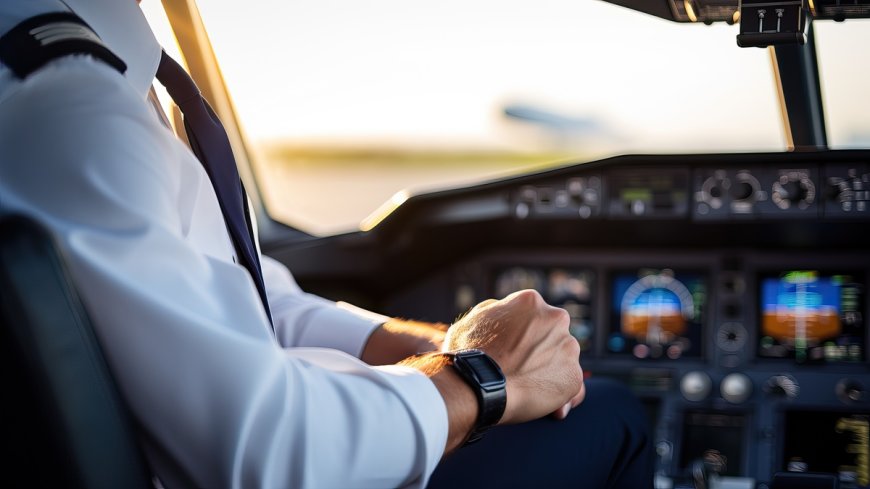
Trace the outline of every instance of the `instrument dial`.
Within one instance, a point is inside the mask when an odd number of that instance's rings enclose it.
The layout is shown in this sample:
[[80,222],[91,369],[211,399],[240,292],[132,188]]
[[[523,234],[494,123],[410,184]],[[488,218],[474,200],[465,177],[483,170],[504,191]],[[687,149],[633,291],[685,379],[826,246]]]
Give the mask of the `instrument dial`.
[[745,346],[747,338],[747,331],[740,323],[734,322],[723,323],[719,329],[716,336],[716,341],[717,345],[721,350],[732,353],[738,352]]
[[[660,273],[647,275],[634,282],[626,291],[621,302],[622,320],[622,334],[635,338],[648,347],[650,356],[657,357],[663,355],[663,345],[667,345],[686,333],[690,322],[695,318],[695,304],[692,293],[684,284],[675,278],[671,270],[664,270]],[[674,343],[668,353],[669,357],[676,358],[681,355],[683,347]]]
[[771,396],[782,397],[793,399],[798,396],[800,389],[799,385],[795,379],[789,375],[782,374],[770,377],[765,384],[764,391]]
[[697,198],[699,201],[704,202],[713,209],[718,209],[722,207],[723,203],[723,199],[731,185],[730,181],[726,175],[724,170],[719,170],[703,182],[702,186]]
[[754,203],[766,199],[766,193],[761,190],[761,186],[758,180],[748,171],[744,170],[739,172],[735,175],[734,182],[730,187],[731,205],[731,211],[736,214],[747,214],[752,212]]
[[787,171],[782,173],[778,179],[773,183],[772,188],[771,199],[776,206],[783,210],[787,210],[794,207],[801,210],[806,209],[816,201],[816,190],[815,185],[806,171]]

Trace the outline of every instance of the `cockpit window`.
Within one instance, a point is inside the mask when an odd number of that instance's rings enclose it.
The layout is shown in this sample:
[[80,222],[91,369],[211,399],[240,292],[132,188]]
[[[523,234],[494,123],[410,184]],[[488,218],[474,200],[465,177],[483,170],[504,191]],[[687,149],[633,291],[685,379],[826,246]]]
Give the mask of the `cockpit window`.
[[845,22],[839,23],[828,21],[814,23],[816,37],[818,58],[829,147],[838,149],[853,148],[865,148],[870,146],[870,120],[866,114],[870,105],[870,93],[867,89],[866,80],[870,79],[870,59],[862,47],[870,45],[870,19],[850,19]]
[[[179,60],[183,59],[179,49],[169,21],[159,2],[155,1],[147,1],[140,4],[152,30],[163,48],[174,59]],[[171,115],[171,98],[160,83],[153,83],[153,87],[166,115]]]
[[[417,191],[467,184],[489,178],[613,154],[646,152],[779,151],[786,147],[768,50],[736,47],[737,26],[676,24],[602,2],[569,0],[517,1],[492,0],[424,2],[401,0],[325,0],[314,2],[261,2],[255,9],[250,2],[201,2],[199,7],[248,138],[252,144],[267,207],[273,218],[318,235],[355,230],[363,219],[402,188]],[[829,95],[830,112],[837,112]]]

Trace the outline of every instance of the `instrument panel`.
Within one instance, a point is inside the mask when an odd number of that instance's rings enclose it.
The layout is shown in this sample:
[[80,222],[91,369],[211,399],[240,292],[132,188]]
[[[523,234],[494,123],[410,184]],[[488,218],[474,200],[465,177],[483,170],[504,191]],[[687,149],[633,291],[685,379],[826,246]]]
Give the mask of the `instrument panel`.
[[731,168],[660,168],[652,172],[642,167],[613,169],[583,177],[574,177],[537,185],[532,184],[521,187],[515,194],[514,214],[521,219],[532,217],[566,217],[574,215],[582,219],[601,217],[612,218],[675,218],[690,217],[694,220],[813,218],[866,218],[870,213],[870,169],[866,163],[856,162],[849,164],[817,164],[771,169],[753,165]]
[[[593,266],[513,266],[501,268],[496,265],[491,296],[500,298],[521,289],[536,289],[552,305],[566,309],[572,318],[571,331],[586,353],[602,356],[626,355],[638,360],[679,360],[683,358],[703,358],[707,345],[724,355],[738,353],[749,347],[748,334],[738,300],[727,300],[716,313],[721,319],[721,325],[706,339],[711,276],[709,270],[644,267],[629,270],[617,269],[600,272]],[[788,359],[798,364],[861,364],[867,361],[867,334],[864,316],[866,294],[862,269],[848,273],[828,272],[808,269],[771,271],[761,268],[752,278],[728,273],[724,282],[718,285],[722,296],[741,295],[747,282],[753,282],[757,297],[745,298],[755,303],[751,311],[755,354],[757,359]],[[596,294],[605,295],[606,310],[593,315]],[[595,335],[601,335],[604,346],[600,352],[595,349]],[[602,288],[597,286],[598,276],[606,282]]]
[[401,293],[389,294],[381,304],[389,314],[449,322],[479,301],[524,289],[537,289],[550,304],[568,310],[571,320],[570,330],[581,346],[581,362],[587,375],[615,378],[633,389],[645,405],[656,442],[657,488],[695,487],[692,476],[701,469],[719,481],[717,487],[766,488],[776,471],[837,473],[842,488],[870,488],[870,336],[868,332],[870,261],[870,241],[865,236],[870,219],[870,153],[833,151],[820,154],[630,156],[584,164],[424,198],[396,217],[397,222],[428,222],[416,232],[429,238],[461,232],[468,249],[454,251],[444,242],[438,249],[446,257],[422,279],[413,280]]
[[729,481],[729,487],[763,487],[775,471],[838,473],[843,488],[870,488],[870,364],[868,360],[867,290],[865,279],[870,271],[869,255],[858,251],[831,255],[807,252],[776,253],[723,249],[716,250],[650,251],[641,256],[631,250],[550,250],[489,252],[453,270],[457,290],[484,283],[481,297],[500,297],[525,288],[537,289],[550,304],[567,309],[571,318],[570,330],[582,347],[581,362],[587,375],[616,378],[630,386],[646,405],[657,444],[659,487],[693,487],[690,474],[699,463]]
[[811,152],[726,154],[626,155],[439,192],[411,196],[370,231],[277,247],[271,254],[288,265],[305,290],[395,316],[449,323],[480,301],[524,289],[537,289],[550,304],[567,310],[571,319],[570,330],[581,346],[581,363],[587,375],[611,378],[629,385],[645,406],[656,451],[656,486],[660,489],[694,488],[697,474],[709,474],[710,488],[769,489],[774,472],[833,472],[844,489],[870,489],[870,239],[870,150],[828,150]]

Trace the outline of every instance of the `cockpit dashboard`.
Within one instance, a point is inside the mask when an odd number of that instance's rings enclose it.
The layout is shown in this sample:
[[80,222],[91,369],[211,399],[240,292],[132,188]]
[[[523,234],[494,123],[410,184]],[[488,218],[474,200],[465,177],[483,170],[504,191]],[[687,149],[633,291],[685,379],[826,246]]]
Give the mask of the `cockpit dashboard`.
[[537,289],[550,304],[566,309],[571,317],[570,331],[582,347],[581,363],[587,376],[613,377],[631,387],[646,407],[656,446],[657,487],[692,487],[692,473],[700,466],[715,472],[726,487],[766,488],[776,471],[837,473],[843,488],[870,488],[870,335],[868,331],[870,263],[870,151],[821,151],[755,154],[622,156],[408,199],[371,230],[278,250],[306,287],[327,296],[363,304],[396,316],[449,323],[480,301],[524,289]]

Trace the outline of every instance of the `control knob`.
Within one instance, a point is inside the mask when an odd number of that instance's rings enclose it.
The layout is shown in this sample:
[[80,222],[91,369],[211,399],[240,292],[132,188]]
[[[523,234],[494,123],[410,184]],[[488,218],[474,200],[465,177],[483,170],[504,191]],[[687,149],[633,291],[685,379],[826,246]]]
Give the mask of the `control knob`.
[[731,373],[724,378],[720,386],[720,392],[723,398],[730,403],[737,404],[744,402],[749,398],[752,392],[752,383],[747,375],[740,373]]
[[789,399],[793,399],[797,397],[800,389],[799,385],[795,379],[788,375],[783,374],[770,377],[767,381],[764,387],[764,391],[768,394],[775,397],[783,397]]
[[843,178],[837,177],[828,177],[827,197],[830,201],[834,202],[844,211],[865,211],[870,200],[870,174],[861,174],[855,169],[849,169],[847,177]]
[[757,179],[748,170],[742,170],[737,173],[734,178],[734,183],[730,186],[731,206],[731,212],[737,214],[748,214],[753,212],[753,207],[756,201],[761,200],[766,200],[766,193],[761,191],[761,186]]
[[700,401],[704,399],[709,395],[712,386],[712,382],[710,378],[705,372],[699,371],[691,371],[684,375],[680,382],[680,388],[681,392],[686,399],[690,401]]
[[771,200],[781,209],[786,210],[794,206],[800,209],[807,209],[815,200],[815,185],[805,172],[799,172],[795,171],[782,174],[777,181],[773,182]]
[[732,187],[731,191],[731,195],[734,199],[739,201],[748,200],[753,196],[756,190],[750,181],[745,180],[741,181]]
[[723,170],[717,170],[713,175],[708,178],[702,183],[700,191],[697,195],[697,200],[707,205],[712,209],[720,209],[723,205],[723,199],[727,190],[730,186],[730,182]]
[[841,379],[836,385],[835,390],[837,395],[843,402],[848,404],[861,402],[867,400],[867,395],[862,384],[854,379]]

